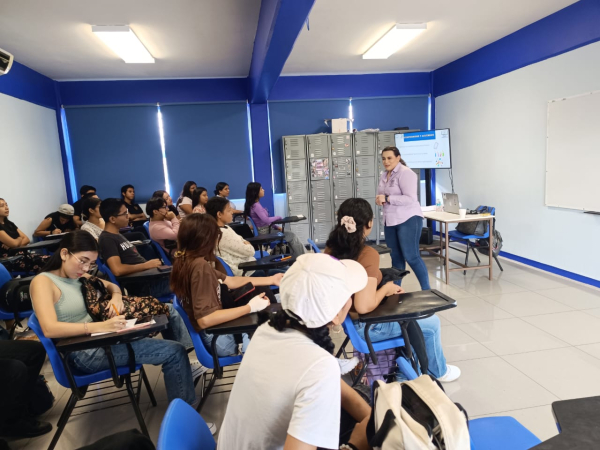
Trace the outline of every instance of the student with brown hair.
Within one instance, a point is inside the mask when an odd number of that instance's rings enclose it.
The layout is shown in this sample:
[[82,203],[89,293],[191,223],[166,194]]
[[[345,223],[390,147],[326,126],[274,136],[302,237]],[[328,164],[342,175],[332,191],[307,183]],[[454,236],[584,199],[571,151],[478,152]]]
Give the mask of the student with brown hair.
[[[274,285],[278,286],[283,275],[279,274],[268,277],[247,278],[243,277],[230,277],[214,268],[216,248],[221,237],[221,231],[215,219],[208,214],[192,214],[185,217],[180,226],[177,239],[178,249],[175,255],[171,277],[171,291],[177,295],[193,326],[199,332],[205,344],[210,346],[213,337],[203,330],[219,324],[233,320],[253,312],[261,311],[268,306],[269,302],[264,292],[252,298],[247,305],[224,309],[221,302],[222,290],[239,288],[251,282],[255,287]],[[237,347],[233,335],[224,335],[217,340],[217,356],[228,356],[237,353]],[[248,336],[244,334],[243,352],[250,341]]]

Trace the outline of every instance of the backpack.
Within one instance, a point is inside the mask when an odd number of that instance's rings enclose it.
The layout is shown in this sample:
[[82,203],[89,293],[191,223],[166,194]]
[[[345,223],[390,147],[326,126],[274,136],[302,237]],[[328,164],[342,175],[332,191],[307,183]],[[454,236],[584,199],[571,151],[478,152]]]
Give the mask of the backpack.
[[[492,246],[492,255],[496,258],[499,254],[503,245],[503,239],[501,234],[498,230],[494,229],[493,233]],[[489,243],[488,239],[478,239],[476,243],[476,247],[478,251],[482,254],[487,256],[489,253]]]
[[17,319],[19,311],[20,312],[28,311],[33,309],[29,293],[29,287],[33,277],[13,279],[4,284],[0,290],[0,305],[3,310],[15,313],[15,319]]
[[[468,235],[472,235],[483,236],[488,230],[488,221],[469,221],[467,222],[461,222],[456,226],[456,230],[464,234]],[[491,208],[484,206],[478,206],[476,210],[478,214],[491,213]]]
[[423,375],[414,380],[385,384],[378,381],[374,383],[373,406],[369,423],[367,427],[367,437],[371,446],[376,450],[470,450],[470,440],[467,415],[460,405],[452,402],[445,393],[439,382],[429,375]]

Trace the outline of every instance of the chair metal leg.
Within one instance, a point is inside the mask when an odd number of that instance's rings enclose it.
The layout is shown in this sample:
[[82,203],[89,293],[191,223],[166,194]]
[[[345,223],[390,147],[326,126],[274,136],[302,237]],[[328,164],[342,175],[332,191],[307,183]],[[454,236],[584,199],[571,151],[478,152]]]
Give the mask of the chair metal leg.
[[497,256],[495,255],[493,255],[493,257],[495,260],[501,271],[503,271],[503,268],[499,261]]
[[207,400],[213,387],[217,379],[213,371],[213,373],[208,385],[203,391],[201,400],[196,410],[199,414],[200,413],[202,408]]
[[[480,259],[475,248],[473,247],[472,251],[476,258],[479,264],[480,263],[481,263]],[[469,244],[470,246],[470,243]]]
[[150,437],[142,414],[139,408],[133,388],[130,375],[129,374],[124,377],[127,390],[135,414],[141,429],[142,433],[149,438]]
[[78,400],[76,395],[73,393],[71,393],[70,397],[65,407],[57,424],[57,430],[47,450],[53,450],[55,447],[63,431],[74,408]]
[[351,387],[354,387],[362,379],[367,369],[367,368],[369,361],[369,355],[365,353],[365,357],[363,365],[359,373],[356,377],[352,379],[353,382]]
[[143,367],[141,369],[141,376],[147,391],[150,399],[153,406],[156,406],[157,404],[153,391],[151,387],[145,371]]
[[[467,247],[465,261],[465,266],[468,266],[468,262],[470,247],[469,242],[467,242]],[[463,274],[466,275],[466,270],[463,270]]]
[[343,352],[345,357],[345,348],[347,345],[350,339],[347,335],[342,345],[338,351],[336,355],[336,359],[337,357],[338,359]]

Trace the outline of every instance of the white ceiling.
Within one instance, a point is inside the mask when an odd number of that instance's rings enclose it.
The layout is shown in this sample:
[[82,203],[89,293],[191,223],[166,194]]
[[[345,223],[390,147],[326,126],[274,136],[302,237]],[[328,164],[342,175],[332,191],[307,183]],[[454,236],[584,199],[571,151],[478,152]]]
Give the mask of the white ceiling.
[[[261,0],[0,0],[0,47],[14,54],[19,62],[56,80],[193,78],[214,77],[248,77]],[[576,0],[316,0],[309,22],[310,30],[303,29],[284,68],[284,75],[372,73],[433,70],[569,5]],[[129,24],[157,60],[155,64],[126,64],[109,50],[91,31],[91,24],[98,25]],[[359,56],[396,22],[400,23],[427,22],[429,29],[405,48],[386,60],[363,60]]]
[[[0,0],[0,47],[14,54],[17,61],[54,79],[110,79],[244,77],[248,75],[261,0]],[[156,64],[126,64],[106,47],[91,31],[91,25],[119,25],[130,25],[156,59]]]
[[[431,71],[474,51],[550,14],[576,2],[575,0],[344,0],[317,0],[309,17],[309,31],[304,27],[283,70],[283,75],[382,73],[386,72]],[[362,60],[361,55],[396,23],[417,23],[428,22],[428,30],[387,60]]]

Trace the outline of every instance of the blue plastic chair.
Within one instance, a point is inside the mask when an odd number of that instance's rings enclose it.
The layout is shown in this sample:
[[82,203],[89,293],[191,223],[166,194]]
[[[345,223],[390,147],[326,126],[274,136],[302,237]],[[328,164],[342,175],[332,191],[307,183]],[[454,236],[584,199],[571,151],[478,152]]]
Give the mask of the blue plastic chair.
[[173,449],[182,450],[214,450],[216,447],[216,443],[207,424],[200,415],[189,405],[181,399],[175,399],[170,404],[163,419],[159,433],[157,450],[169,450]]
[[[222,377],[222,370],[215,372],[215,366],[213,357],[209,352],[204,344],[200,335],[192,325],[188,316],[181,304],[179,299],[175,297],[173,305],[183,320],[192,340],[195,350],[196,356],[203,366],[213,370],[208,383],[203,386],[201,401],[196,411],[200,412],[210,393],[217,379]],[[220,368],[240,363],[242,359],[241,354],[236,356],[218,357],[218,362]]]
[[[11,338],[12,338],[15,329],[20,319],[28,318],[33,314],[33,310],[21,311],[16,314],[16,316],[14,312],[5,310],[0,307],[0,320],[15,320],[15,322],[9,331]],[[0,289],[7,283],[13,279],[13,278],[6,268],[0,263]]]
[[[236,276],[233,272],[230,266],[220,257],[216,256],[216,258],[223,266],[226,272],[226,276],[232,277]],[[279,291],[279,286],[272,285],[271,284],[270,289],[276,293]]]
[[[172,264],[171,260],[162,247],[158,242],[154,240],[150,237],[151,242],[153,246],[153,247],[157,252],[165,265],[167,265],[171,266]],[[149,221],[148,221],[143,224],[144,229],[145,229],[148,236],[150,236],[149,227]]]
[[245,220],[251,224],[253,231],[255,237],[258,236],[258,228],[253,220],[250,216],[246,217]]
[[495,417],[481,418],[470,420],[469,425],[469,431],[471,439],[471,450],[528,450],[541,443],[539,439],[525,427],[512,417],[500,416],[502,417]]
[[310,245],[314,252],[315,253],[321,253],[321,251],[317,245],[312,239],[308,239],[307,241],[309,245]]
[[[465,261],[465,265],[468,265],[469,252],[472,251],[479,263],[481,262],[477,253],[475,243],[471,240],[485,239],[489,239],[489,227],[486,221],[486,232],[482,235],[468,235],[456,230],[449,231],[448,235],[449,235],[450,242],[453,241],[459,242],[465,244],[467,248],[466,252],[461,249],[451,247],[455,250],[462,252],[466,254]],[[477,211],[480,211],[487,207],[491,214],[495,216],[495,207],[478,206]],[[502,272],[503,269],[496,255],[492,255],[499,267]],[[466,269],[462,272],[466,275]]]
[[[28,320],[28,324],[43,345],[50,361],[56,379],[59,384],[71,390],[71,395],[62,413],[57,425],[57,430],[49,446],[49,450],[55,447],[62,433],[77,402],[84,399],[89,385],[113,379],[112,374],[109,369],[90,374],[84,374],[71,370],[72,378],[68,375],[64,365],[63,359],[57,350],[52,339],[46,338],[36,317],[33,313]],[[120,376],[124,377],[129,398],[143,433],[148,436],[148,432],[138,405],[141,391],[141,381],[138,385],[137,393],[134,393],[130,378],[131,372],[128,366],[117,367],[117,372]],[[142,365],[136,363],[134,371],[139,371],[153,406],[156,406],[156,401]]]

